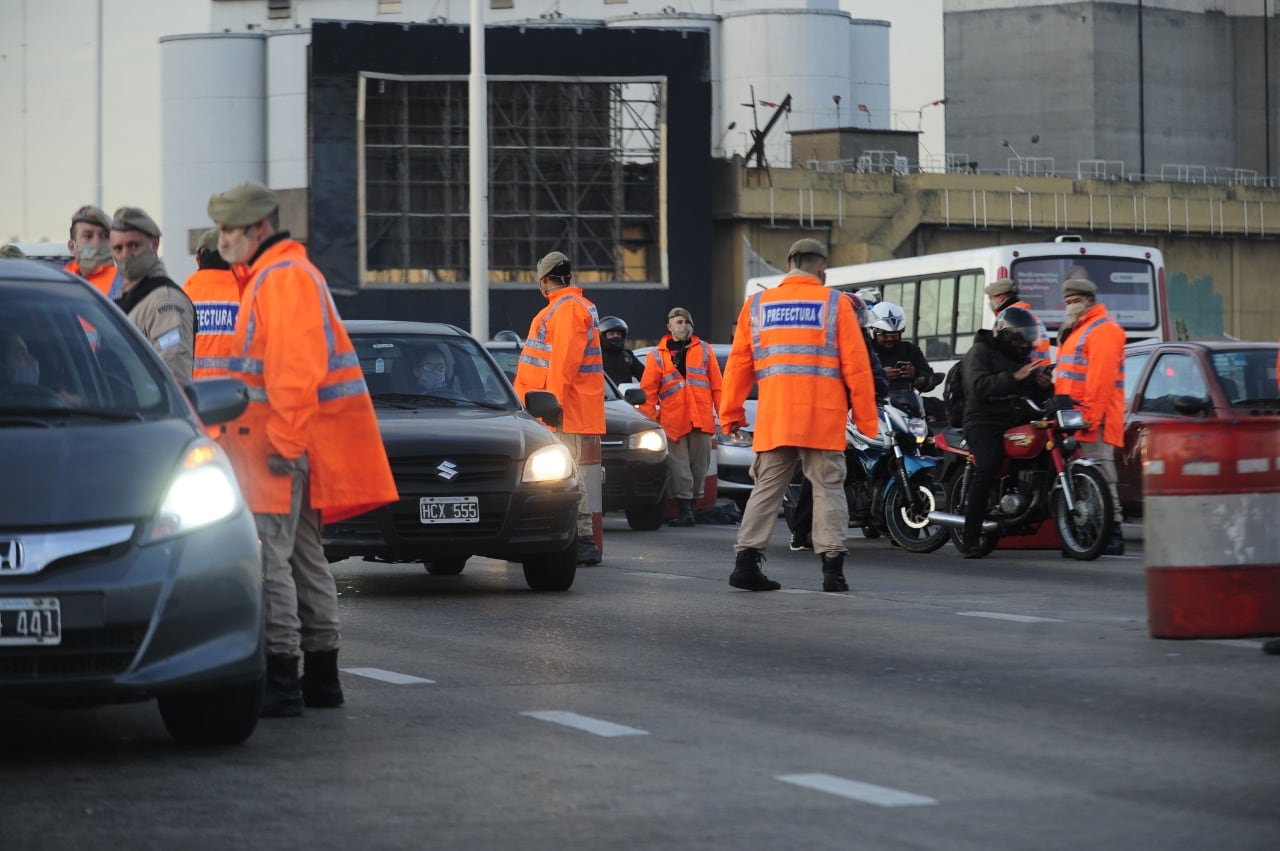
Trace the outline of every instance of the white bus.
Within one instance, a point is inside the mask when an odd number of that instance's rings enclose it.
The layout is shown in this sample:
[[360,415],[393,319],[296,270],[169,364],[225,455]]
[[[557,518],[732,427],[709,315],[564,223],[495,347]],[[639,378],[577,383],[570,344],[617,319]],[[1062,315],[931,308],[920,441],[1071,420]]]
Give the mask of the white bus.
[[[1015,244],[830,268],[826,272],[826,285],[849,291],[878,287],[882,300],[901,305],[908,325],[902,337],[917,343],[936,371],[944,371],[970,348],[976,330],[993,327],[994,317],[982,290],[988,281],[1009,277],[1017,282],[1020,298],[1029,304],[1054,338],[1064,316],[1060,285],[1068,276],[1086,277],[1098,286],[1098,300],[1125,330],[1128,342],[1150,339],[1168,340],[1171,333],[1162,253],[1153,247],[1081,241],[1078,237],[1061,236],[1050,242]],[[746,296],[778,284],[782,275],[749,279]]]

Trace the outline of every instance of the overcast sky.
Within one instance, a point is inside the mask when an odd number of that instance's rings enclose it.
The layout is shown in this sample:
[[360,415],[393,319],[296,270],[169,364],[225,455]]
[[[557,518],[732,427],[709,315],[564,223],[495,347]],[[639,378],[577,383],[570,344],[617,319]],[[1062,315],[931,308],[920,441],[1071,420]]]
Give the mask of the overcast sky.
[[[6,117],[0,121],[0,242],[12,239],[65,241],[70,212],[98,198],[95,155],[96,29],[95,3],[84,0],[3,0],[4,24],[0,28],[0,107]],[[174,0],[108,0],[104,31],[104,166],[101,200],[108,212],[120,206],[140,206],[152,213],[164,228],[160,183],[161,150],[159,38],[164,35],[205,31],[209,25],[207,4]],[[892,129],[916,129],[920,106],[942,97],[942,0],[841,0],[841,7],[855,17],[890,20]],[[923,109],[923,153],[943,153],[943,106]]]

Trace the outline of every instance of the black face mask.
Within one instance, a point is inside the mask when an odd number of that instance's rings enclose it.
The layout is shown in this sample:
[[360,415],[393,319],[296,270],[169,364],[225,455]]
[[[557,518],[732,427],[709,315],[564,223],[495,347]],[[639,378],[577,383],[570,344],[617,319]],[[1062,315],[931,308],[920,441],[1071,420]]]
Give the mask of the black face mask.
[[622,349],[625,344],[625,337],[614,337],[606,336],[602,341],[603,345],[616,349]]

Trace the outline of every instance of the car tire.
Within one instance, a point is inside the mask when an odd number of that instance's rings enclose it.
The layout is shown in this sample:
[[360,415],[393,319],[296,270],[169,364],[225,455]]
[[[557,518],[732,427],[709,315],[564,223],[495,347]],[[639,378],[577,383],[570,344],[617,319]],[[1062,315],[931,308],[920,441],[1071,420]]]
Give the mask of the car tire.
[[167,695],[158,698],[158,706],[166,729],[177,742],[184,745],[201,747],[234,745],[245,741],[256,728],[263,700],[263,679],[202,692]]
[[428,574],[435,576],[453,576],[459,574],[463,571],[469,556],[429,560],[424,562],[424,566]]
[[663,500],[653,505],[635,508],[626,508],[625,513],[628,524],[631,529],[637,531],[655,531],[664,525],[666,510],[666,501]]
[[578,546],[576,539],[563,551],[526,557],[523,561],[523,569],[526,581],[531,590],[540,592],[565,591],[571,587],[576,575]]

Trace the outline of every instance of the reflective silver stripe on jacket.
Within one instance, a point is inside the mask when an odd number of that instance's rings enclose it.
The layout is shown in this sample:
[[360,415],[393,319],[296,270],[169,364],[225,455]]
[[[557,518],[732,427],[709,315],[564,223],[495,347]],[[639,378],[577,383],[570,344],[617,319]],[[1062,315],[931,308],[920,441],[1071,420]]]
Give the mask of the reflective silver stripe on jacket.
[[[596,308],[574,295],[568,295],[559,299],[547,314],[542,318],[536,335],[527,339],[518,362],[546,369],[550,367],[550,358],[542,358],[528,353],[529,348],[550,354],[553,348],[547,341],[547,325],[552,316],[567,302],[573,301],[587,309],[592,318],[592,327],[587,346],[584,350],[584,357],[602,357],[602,352],[596,327],[600,323]],[[603,364],[583,364],[579,366],[578,373],[582,374],[603,373]]]
[[193,366],[197,369],[215,369],[230,370],[233,364],[240,360],[232,357],[198,357],[194,359]]

